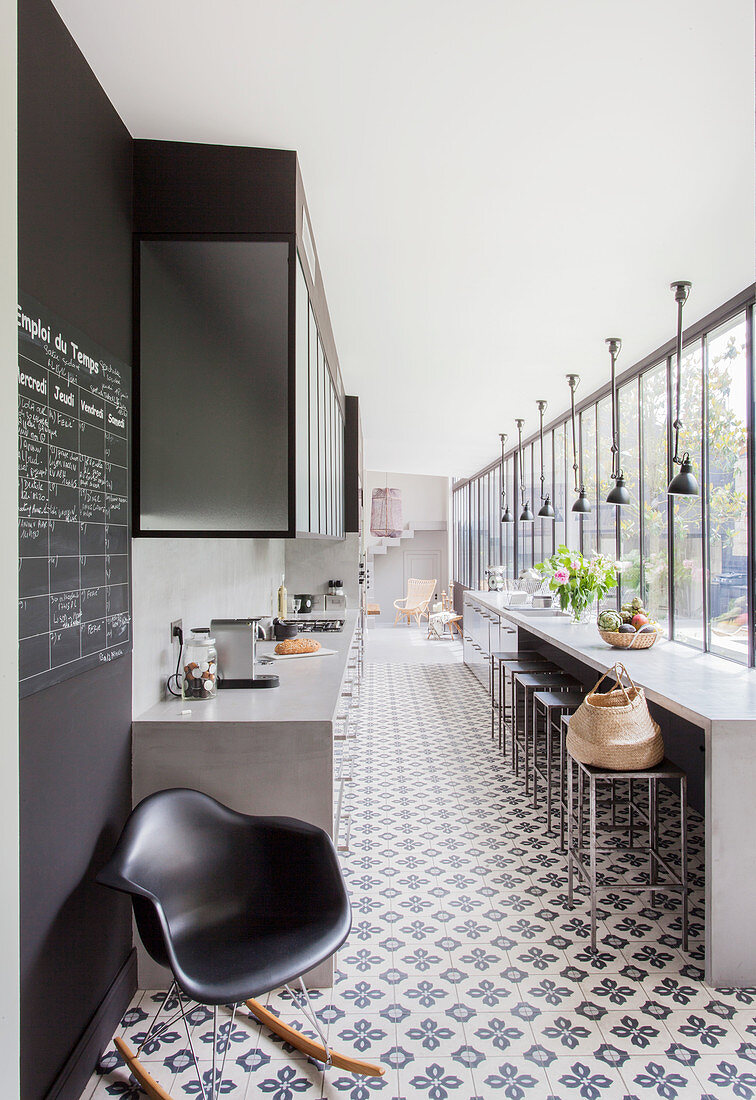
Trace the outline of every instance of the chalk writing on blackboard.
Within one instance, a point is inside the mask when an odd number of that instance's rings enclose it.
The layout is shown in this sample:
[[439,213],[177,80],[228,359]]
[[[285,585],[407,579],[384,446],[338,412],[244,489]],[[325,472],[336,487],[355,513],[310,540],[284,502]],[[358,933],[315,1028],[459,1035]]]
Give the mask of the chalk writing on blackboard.
[[129,451],[131,396],[130,368],[32,298],[20,295],[18,308],[19,470],[19,594],[20,692],[23,697],[57,682],[123,656],[131,650]]

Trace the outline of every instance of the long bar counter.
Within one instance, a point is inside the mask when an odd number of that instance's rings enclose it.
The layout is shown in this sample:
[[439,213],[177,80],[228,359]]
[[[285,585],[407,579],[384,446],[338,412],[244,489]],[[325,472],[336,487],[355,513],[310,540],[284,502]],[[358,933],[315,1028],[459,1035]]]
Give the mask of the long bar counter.
[[507,607],[505,594],[468,592],[465,599],[478,605],[499,622],[499,637],[509,639],[504,649],[520,652],[536,650],[575,675],[588,687],[617,662],[623,663],[638,686],[642,686],[663,731],[668,755],[688,771],[695,791],[697,771],[701,775],[699,805],[705,816],[706,860],[706,975],[709,985],[729,987],[756,987],[756,672],[731,662],[661,638],[648,650],[625,650],[612,648],[600,638],[595,623],[572,624],[567,616],[552,612]]

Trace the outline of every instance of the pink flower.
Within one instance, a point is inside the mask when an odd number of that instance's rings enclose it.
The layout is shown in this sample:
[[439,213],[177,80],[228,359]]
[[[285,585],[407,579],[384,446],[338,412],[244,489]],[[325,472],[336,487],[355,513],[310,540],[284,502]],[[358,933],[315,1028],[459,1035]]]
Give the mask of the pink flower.
[[560,585],[567,583],[569,580],[569,573],[566,568],[561,567],[554,572],[554,581]]

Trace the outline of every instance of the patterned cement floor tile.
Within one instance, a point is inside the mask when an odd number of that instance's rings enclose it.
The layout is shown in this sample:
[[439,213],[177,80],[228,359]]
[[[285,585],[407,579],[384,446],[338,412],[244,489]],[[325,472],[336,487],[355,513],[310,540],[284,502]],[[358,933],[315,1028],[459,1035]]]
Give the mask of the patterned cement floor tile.
[[414,1061],[399,1072],[399,1093],[402,1100],[462,1100],[472,1100],[476,1095],[472,1071],[469,1067],[452,1059],[437,1059],[429,1057]]
[[625,1100],[628,1090],[621,1074],[617,1068],[597,1058],[578,1056],[553,1058],[553,1052],[545,1067],[553,1096],[571,1100]]
[[[600,899],[597,951],[589,950],[587,894],[577,890],[573,907],[567,905],[565,856],[560,852],[558,830],[547,835],[543,802],[536,810],[491,738],[489,697],[468,670],[457,662],[434,663],[432,642],[425,663],[368,663],[354,741],[349,800],[354,808],[350,849],[342,858],[354,909],[352,933],[339,953],[334,989],[313,992],[313,1004],[336,1048],[384,1064],[385,1077],[361,1080],[334,1068],[324,1073],[255,1025],[239,1020],[228,1037],[226,1096],[238,1100],[267,1097],[271,1100],[373,1100],[489,1100],[494,1096],[602,1100],[628,1096],[756,1098],[756,992],[711,989],[702,983],[703,894],[699,883],[691,893],[691,951],[681,952],[679,899],[638,897],[617,889]],[[179,1098],[199,1095],[186,1060],[186,1041],[165,1037],[150,1063]],[[84,1095],[86,1100],[140,1096],[110,1049]],[[143,1030],[159,990],[136,996],[119,1031],[134,1039]],[[702,874],[703,838],[700,819],[691,811],[690,869]],[[286,1021],[303,1020],[287,993],[275,990],[267,1001]],[[207,1009],[197,1008],[192,1034],[204,1060],[208,1043]],[[674,852],[673,812],[662,803],[663,841]],[[617,852],[612,859],[623,872],[636,873],[632,858]]]
[[681,1061],[664,1056],[632,1056],[622,1065],[622,1073],[628,1094],[650,1100],[661,1097],[665,1100],[700,1100],[705,1096],[713,1096],[718,1100],[722,1094],[711,1085],[704,1085],[695,1071],[697,1067],[685,1063],[685,1056],[681,1055]]

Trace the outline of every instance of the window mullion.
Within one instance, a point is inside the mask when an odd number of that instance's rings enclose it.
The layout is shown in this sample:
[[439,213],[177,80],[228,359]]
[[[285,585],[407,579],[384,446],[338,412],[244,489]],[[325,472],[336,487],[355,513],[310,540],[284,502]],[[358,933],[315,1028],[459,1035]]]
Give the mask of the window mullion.
[[[667,573],[669,638],[674,641],[675,633],[674,574],[674,498],[667,493]],[[666,362],[667,413],[666,420],[667,442],[667,482],[671,481],[673,473],[672,454],[672,419],[671,411],[674,407],[673,403],[672,380],[672,357],[668,356]]]
[[647,598],[645,574],[645,502],[644,473],[645,469],[643,436],[644,410],[642,374],[637,378],[638,430],[638,484],[639,518],[639,594],[645,607]]
[[701,337],[701,362],[702,366],[701,397],[702,406],[701,417],[701,492],[702,565],[703,601],[702,605],[703,623],[703,652],[710,652],[711,611],[710,604],[710,545],[709,466],[708,428],[709,410],[708,371],[708,347],[706,333]]
[[747,525],[747,596],[749,612],[748,631],[748,666],[753,668],[755,661],[756,633],[756,617],[754,581],[756,538],[756,508],[754,504],[754,491],[756,487],[756,446],[754,436],[754,367],[754,344],[753,339],[754,307],[746,309],[746,440],[748,512]]

